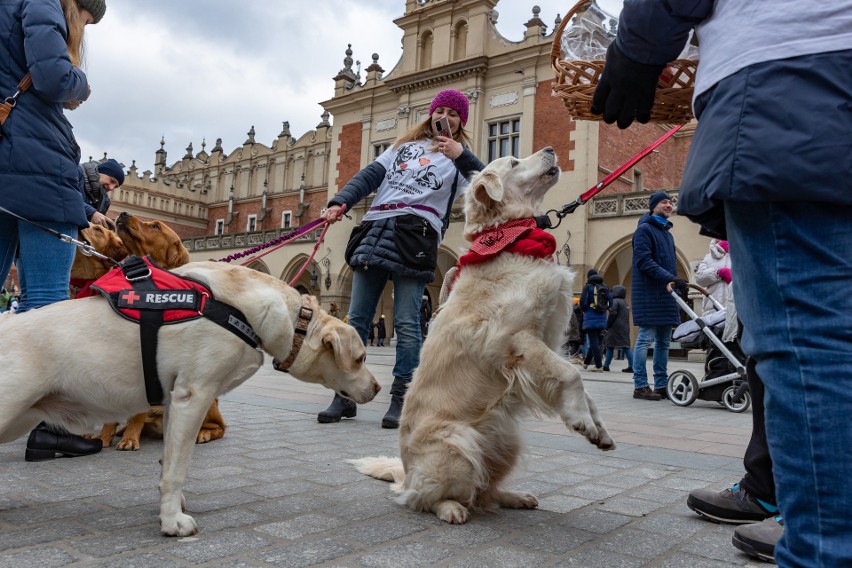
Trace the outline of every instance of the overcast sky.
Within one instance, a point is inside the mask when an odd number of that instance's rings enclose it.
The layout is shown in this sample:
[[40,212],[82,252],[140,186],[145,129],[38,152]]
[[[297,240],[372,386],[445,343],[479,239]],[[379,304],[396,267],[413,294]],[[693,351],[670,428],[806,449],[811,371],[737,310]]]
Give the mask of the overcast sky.
[[[353,59],[361,61],[362,74],[376,52],[387,75],[400,59],[402,32],[392,21],[404,14],[405,0],[250,0],[243,2],[216,0],[108,0],[105,18],[98,24],[87,28],[87,53],[85,66],[93,94],[79,109],[69,113],[84,160],[103,157],[104,152],[128,166],[135,160],[140,172],[153,169],[154,154],[164,136],[169,165],[182,158],[190,141],[196,154],[205,138],[209,153],[219,137],[227,154],[243,144],[252,125],[256,130],[256,141],[270,146],[281,130],[283,121],[289,121],[291,134],[297,138],[319,125],[323,109],[318,103],[333,97],[333,78],[342,67],[347,44],[352,43]],[[557,14],[563,14],[574,4],[573,0],[500,0],[496,7],[499,14],[497,29],[509,40],[520,41],[535,4],[541,7],[540,16],[551,32]],[[616,15],[620,9],[620,0],[599,0],[600,6]]]

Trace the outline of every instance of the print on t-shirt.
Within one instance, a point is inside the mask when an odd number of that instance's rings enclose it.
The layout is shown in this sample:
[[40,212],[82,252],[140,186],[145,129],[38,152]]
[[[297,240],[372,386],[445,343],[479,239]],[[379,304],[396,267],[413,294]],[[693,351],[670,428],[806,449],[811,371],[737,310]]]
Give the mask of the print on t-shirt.
[[443,178],[436,173],[436,167],[429,158],[423,157],[425,153],[423,146],[417,143],[408,143],[399,148],[386,176],[390,186],[400,190],[402,185],[399,180],[408,176],[417,186],[434,191],[440,190],[443,185]]

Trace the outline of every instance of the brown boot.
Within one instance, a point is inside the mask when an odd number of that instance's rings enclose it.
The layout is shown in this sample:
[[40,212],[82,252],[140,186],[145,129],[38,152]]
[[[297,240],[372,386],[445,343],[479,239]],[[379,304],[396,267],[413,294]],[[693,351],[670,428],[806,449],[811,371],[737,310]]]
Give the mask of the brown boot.
[[635,389],[633,394],[633,398],[637,399],[657,401],[661,400],[661,395],[653,391],[650,387],[647,386],[639,389]]

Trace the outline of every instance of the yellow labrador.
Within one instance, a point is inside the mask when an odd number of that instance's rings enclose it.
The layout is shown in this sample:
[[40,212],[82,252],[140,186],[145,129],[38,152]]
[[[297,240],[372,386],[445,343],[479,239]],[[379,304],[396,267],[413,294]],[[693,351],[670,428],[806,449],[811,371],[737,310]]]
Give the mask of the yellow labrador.
[[[20,315],[0,318],[0,336],[14,338],[0,353],[0,442],[16,440],[43,420],[80,434],[90,431],[96,424],[120,420],[148,409],[142,368],[139,326],[113,313],[105,298],[93,297],[58,303]],[[303,344],[288,371],[302,381],[321,384],[361,404],[370,401],[381,388],[364,364],[365,349],[354,329],[321,310],[315,298],[302,295],[276,278],[248,268],[213,262],[196,262],[172,271],[207,284],[217,299],[240,310],[259,339],[260,346],[277,360],[287,359],[293,348],[296,325],[306,326]],[[160,482],[160,529],[164,535],[185,536],[197,533],[195,520],[182,511],[182,490],[199,428],[214,398],[238,386],[254,374],[264,361],[263,353],[204,317],[179,324],[163,326],[159,331],[157,366],[165,397],[166,428]],[[312,317],[299,319],[303,305],[312,309]]]
[[[547,259],[554,249],[545,247],[539,256],[521,253],[537,246],[533,236],[544,242],[552,238],[529,227],[548,189],[555,184],[559,176],[555,153],[547,148],[523,160],[508,157],[495,160],[473,178],[465,202],[465,235],[486,257],[463,264],[446,303],[434,321],[422,349],[421,360],[405,400],[399,432],[401,459],[380,457],[352,460],[360,472],[395,483],[393,489],[400,494],[399,501],[415,510],[432,512],[447,523],[465,523],[471,511],[493,510],[498,507],[535,508],[538,502],[533,494],[504,490],[499,486],[511,472],[521,452],[518,418],[526,411],[559,416],[566,425],[603,450],[615,449],[614,443],[589,395],[585,392],[579,372],[562,357],[559,351],[570,320],[574,272]],[[491,255],[501,239],[510,247]]]

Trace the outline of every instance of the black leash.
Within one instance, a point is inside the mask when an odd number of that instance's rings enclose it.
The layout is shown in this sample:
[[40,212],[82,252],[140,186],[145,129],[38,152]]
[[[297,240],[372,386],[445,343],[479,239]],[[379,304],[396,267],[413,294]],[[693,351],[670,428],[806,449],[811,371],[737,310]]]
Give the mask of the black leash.
[[114,266],[118,267],[119,263],[115,260],[104,255],[96,251],[94,247],[88,243],[75,239],[71,236],[60,233],[52,229],[41,225],[14,213],[0,206],[0,212],[7,214],[13,217],[26,222],[33,226],[51,234],[55,236],[64,242],[75,246],[86,256],[94,256],[102,260],[108,261]]

